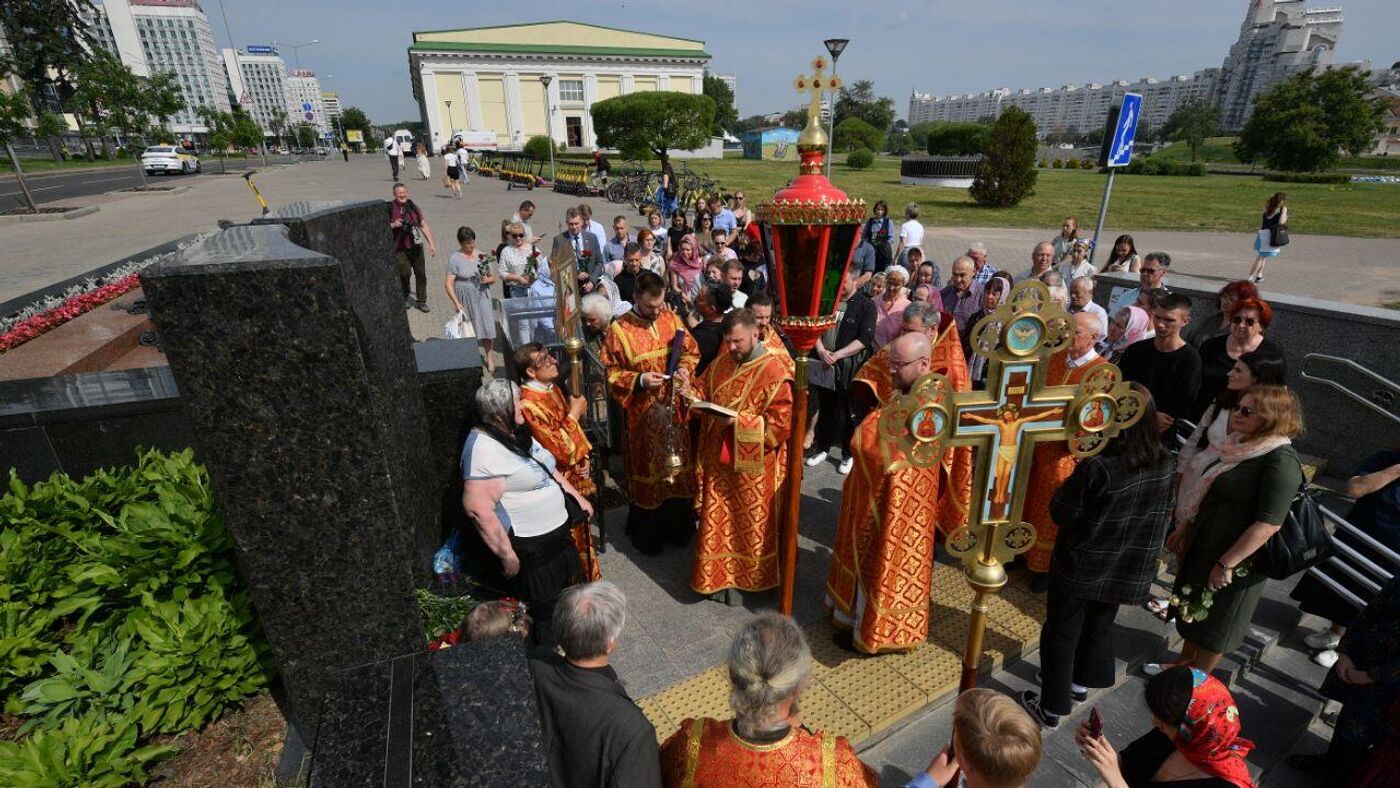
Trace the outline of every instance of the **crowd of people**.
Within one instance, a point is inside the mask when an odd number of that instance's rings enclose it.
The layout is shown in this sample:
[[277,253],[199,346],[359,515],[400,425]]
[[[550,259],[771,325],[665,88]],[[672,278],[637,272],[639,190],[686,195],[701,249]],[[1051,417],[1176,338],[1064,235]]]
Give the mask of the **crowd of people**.
[[[1096,457],[1078,462],[1061,444],[1036,447],[1023,512],[1038,538],[1021,562],[1046,600],[1039,687],[1016,700],[978,690],[959,699],[953,744],[911,785],[942,785],[958,770],[974,785],[1020,785],[1035,771],[1042,729],[1054,729],[1092,690],[1114,685],[1113,622],[1122,605],[1144,605],[1175,625],[1185,641],[1179,657],[1145,667],[1151,730],[1120,755],[1091,730],[1078,730],[1075,740],[1107,784],[1251,785],[1237,708],[1211,672],[1245,637],[1266,580],[1248,569],[1251,557],[1282,525],[1304,477],[1292,440],[1303,430],[1301,405],[1289,389],[1282,349],[1268,334],[1276,315],[1251,280],[1227,283],[1206,316],[1170,287],[1171,254],[1139,253],[1131,236],[1120,236],[1096,266],[1072,216],[1053,239],[1035,244],[1019,277],[977,241],[944,266],[928,253],[916,203],[896,225],[882,201],[867,220],[841,288],[837,322],[811,353],[805,463],[816,467],[837,453],[844,483],[824,595],[839,646],[863,654],[909,651],[928,639],[935,545],[965,522],[972,481],[971,448],[951,449],[935,468],[911,467],[879,435],[880,413],[930,371],[944,375],[956,391],[987,386],[987,359],[972,350],[973,329],[1023,281],[1037,279],[1074,318],[1073,339],[1048,361],[1047,385],[1074,385],[1104,363],[1115,363],[1148,403],[1143,418]],[[569,208],[548,249],[575,258],[587,345],[601,360],[620,429],[627,537],[643,555],[678,547],[691,551],[691,589],[729,606],[779,585],[778,530],[793,419],[794,350],[775,323],[768,263],[758,226],[741,193],[648,213],[635,230],[627,216],[613,217],[610,233],[585,203]],[[625,618],[620,591],[602,580],[590,530],[596,459],[581,424],[586,403],[562,387],[556,358],[542,344],[528,343],[508,360],[513,379],[489,379],[477,392],[478,421],[463,449],[464,509],[535,621],[527,636],[542,648],[533,663],[557,784],[708,784],[705,775],[792,767],[825,770],[828,785],[875,785],[847,743],[801,726],[796,701],[810,673],[810,650],[798,628],[780,615],[759,615],[736,636],[730,662],[734,720],[690,720],[657,752],[654,733],[606,666]],[[1306,640],[1350,700],[1353,724],[1306,767],[1352,765],[1389,734],[1383,719],[1400,686],[1395,637],[1375,624],[1400,616],[1393,601],[1363,613],[1311,590],[1304,600],[1333,624]],[[481,251],[471,228],[459,228],[445,287],[481,341],[496,334],[488,289],[499,281],[506,299],[554,293],[528,199],[504,222],[494,255]],[[1351,482],[1367,532],[1400,549],[1400,453],[1376,458]],[[436,253],[426,220],[398,185],[391,217],[406,307],[423,308],[423,246]],[[1095,304],[1096,276],[1111,271],[1137,274],[1139,283]],[[1164,549],[1175,566],[1170,598],[1151,598]],[[589,703],[619,711],[603,726],[578,723]]]

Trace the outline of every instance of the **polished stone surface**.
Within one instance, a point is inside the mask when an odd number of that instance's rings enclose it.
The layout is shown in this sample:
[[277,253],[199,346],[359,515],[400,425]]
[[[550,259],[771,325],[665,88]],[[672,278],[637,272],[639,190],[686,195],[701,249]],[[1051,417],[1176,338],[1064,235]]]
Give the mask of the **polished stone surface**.
[[[421,649],[424,639],[413,596],[424,560],[415,548],[410,510],[428,505],[410,500],[417,488],[403,486],[403,473],[431,474],[431,465],[408,469],[395,463],[414,452],[394,444],[425,440],[424,433],[402,433],[380,418],[388,394],[370,363],[355,305],[353,266],[293,243],[285,226],[234,226],[143,273],[143,284],[195,436],[196,455],[208,466],[216,493],[291,704],[286,711],[309,738],[314,733],[304,726],[337,672]],[[406,388],[415,381],[405,330],[400,346]]]
[[[484,377],[475,339],[435,339],[416,343],[414,349],[418,365],[420,386],[430,434],[430,447],[439,484],[436,500],[439,508],[441,527],[437,535],[439,543],[455,529],[461,529],[467,522],[462,503],[462,482],[460,470],[460,454],[467,435],[474,422],[474,399]],[[464,531],[469,538],[475,536],[474,528]]]
[[525,647],[519,638],[506,637],[459,645],[443,651],[414,654],[360,668],[345,674],[324,702],[317,740],[312,750],[310,784],[314,788],[337,788],[359,786],[549,786],[550,780],[532,681],[526,664]]

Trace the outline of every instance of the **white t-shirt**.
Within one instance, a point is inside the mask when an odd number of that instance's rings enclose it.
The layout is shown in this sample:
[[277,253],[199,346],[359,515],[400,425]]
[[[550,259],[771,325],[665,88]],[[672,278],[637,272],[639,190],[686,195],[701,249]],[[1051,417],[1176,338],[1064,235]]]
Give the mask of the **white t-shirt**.
[[387,155],[397,156],[399,152],[398,145],[392,137],[387,137],[384,142],[384,148]]
[[456,154],[452,152],[444,153],[444,162],[446,167],[454,167],[458,165],[458,162]]
[[1082,262],[1077,266],[1073,266],[1072,259],[1063,261],[1059,265],[1059,270],[1067,287],[1075,278],[1086,277],[1092,277],[1096,275],[1097,271],[1094,265],[1086,260]]
[[902,224],[899,231],[899,236],[903,243],[904,248],[921,247],[922,240],[925,232],[923,225],[916,220],[911,219]]
[[461,463],[464,480],[481,480],[504,478],[505,492],[496,507],[496,513],[506,531],[522,537],[537,536],[552,531],[565,523],[567,515],[562,489],[551,475],[556,466],[553,456],[536,441],[531,441],[531,454],[539,462],[530,462],[512,452],[491,436],[475,429],[470,432],[462,452]]

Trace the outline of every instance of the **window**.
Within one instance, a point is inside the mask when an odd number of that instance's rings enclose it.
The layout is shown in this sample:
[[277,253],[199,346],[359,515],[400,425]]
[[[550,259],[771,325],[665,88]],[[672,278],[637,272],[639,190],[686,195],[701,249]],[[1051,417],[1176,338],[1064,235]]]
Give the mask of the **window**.
[[559,89],[560,101],[565,102],[584,102],[584,89],[582,80],[559,80]]
[[567,145],[572,148],[578,148],[583,146],[582,129],[582,121],[580,117],[573,116],[565,117]]

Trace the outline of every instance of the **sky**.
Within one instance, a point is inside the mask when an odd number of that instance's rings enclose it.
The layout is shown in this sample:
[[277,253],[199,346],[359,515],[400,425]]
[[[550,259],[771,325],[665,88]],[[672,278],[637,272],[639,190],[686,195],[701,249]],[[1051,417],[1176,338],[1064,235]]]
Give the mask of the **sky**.
[[[1185,74],[1219,64],[1236,38],[1250,0],[904,0],[841,0],[707,0],[701,3],[647,2],[640,0],[531,0],[527,2],[416,0],[396,3],[373,0],[200,0],[214,27],[218,46],[243,45],[281,41],[292,45],[319,38],[319,44],[299,49],[300,64],[323,76],[323,89],[339,92],[344,106],[360,106],[376,124],[420,117],[409,82],[407,53],[412,31],[558,20],[570,20],[706,41],[712,72],[737,74],[737,102],[740,116],[792,109],[802,103],[791,83],[824,48],[821,40],[840,36],[851,40],[837,67],[842,80],[873,79],[877,94],[893,98],[899,118],[906,116],[911,89],[937,94],[974,93],[1001,87],[1020,89]],[[1370,58],[1378,69],[1400,60],[1400,2],[1392,0],[1322,0],[1315,5],[1342,6],[1346,20],[1336,59],[1337,63]],[[290,48],[281,47],[289,66],[296,66]]]

